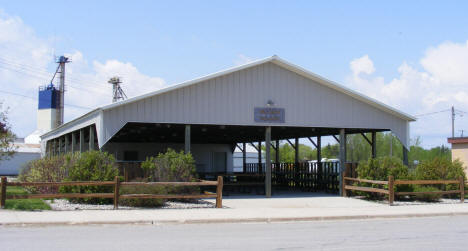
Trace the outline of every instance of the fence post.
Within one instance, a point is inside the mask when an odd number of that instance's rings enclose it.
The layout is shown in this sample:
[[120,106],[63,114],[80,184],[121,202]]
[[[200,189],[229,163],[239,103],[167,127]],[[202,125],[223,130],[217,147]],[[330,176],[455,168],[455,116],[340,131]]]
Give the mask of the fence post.
[[342,191],[342,195],[343,197],[347,197],[347,192],[345,186],[346,188],[346,180],[345,178],[347,174],[346,169],[347,168],[345,168],[342,173],[341,178],[341,185],[342,185],[341,189]]
[[114,181],[115,182],[114,189],[114,210],[118,210],[119,198],[119,194],[120,180],[119,176],[115,176]]
[[1,208],[5,208],[6,195],[7,179],[6,177],[1,177],[1,191],[0,206]]
[[460,182],[460,197],[461,195],[460,199],[461,203],[464,203],[465,191],[465,187],[464,178],[462,177],[459,178]]
[[217,183],[216,198],[216,208],[222,208],[222,200],[223,182],[223,178],[222,176],[218,176],[217,181],[218,185]]
[[394,178],[391,174],[389,177],[388,183],[389,197],[389,204],[390,206],[393,205],[394,199]]

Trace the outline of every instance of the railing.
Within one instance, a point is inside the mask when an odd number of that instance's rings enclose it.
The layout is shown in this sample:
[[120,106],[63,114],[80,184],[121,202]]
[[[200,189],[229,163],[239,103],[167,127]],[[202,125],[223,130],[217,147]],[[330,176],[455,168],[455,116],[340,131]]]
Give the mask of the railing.
[[[394,176],[389,176],[388,181],[384,181],[363,179],[346,177],[343,177],[342,188],[344,198],[348,195],[346,191],[357,191],[377,193],[388,195],[388,199],[389,205],[393,205],[395,199],[395,195],[414,195],[437,194],[460,194],[460,200],[462,204],[464,202],[465,192],[465,183],[463,177],[461,177],[457,180],[394,180]],[[437,185],[440,184],[459,184],[459,190],[440,191],[402,192],[395,192],[395,187],[398,185]],[[372,184],[385,186],[386,184],[387,188],[379,188],[369,187],[350,185],[346,184],[349,182],[355,182]]]
[[[216,208],[222,208],[222,200],[223,180],[222,176],[218,176],[217,181],[207,181],[203,180],[196,182],[120,182],[120,179],[117,175],[113,181],[94,181],[54,182],[8,182],[5,176],[1,178],[0,191],[1,191],[0,200],[0,207],[4,209],[5,205],[6,199],[21,199],[44,198],[112,198],[114,202],[114,209],[118,209],[119,200],[120,198],[157,199],[191,199],[216,198]],[[33,187],[50,186],[56,187],[69,186],[114,186],[114,193],[67,193],[45,194],[10,195],[6,194],[7,186]],[[216,186],[216,193],[206,192],[203,194],[125,194],[120,194],[120,186]]]
[[[288,189],[292,189],[304,191],[324,191],[333,193],[337,193],[339,189],[339,174],[340,170],[339,163],[335,162],[322,162],[320,163],[304,162],[298,163],[272,163],[272,185],[278,187]],[[243,172],[246,174],[265,174],[265,164],[253,163],[247,163]],[[355,170],[357,164],[347,163],[347,168],[349,164],[349,170]]]

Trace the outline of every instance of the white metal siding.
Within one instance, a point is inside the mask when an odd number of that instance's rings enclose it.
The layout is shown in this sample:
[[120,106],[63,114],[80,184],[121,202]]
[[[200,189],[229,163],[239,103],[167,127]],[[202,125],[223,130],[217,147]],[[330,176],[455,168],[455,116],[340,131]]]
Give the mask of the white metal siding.
[[[114,134],[128,122],[178,123],[189,124],[220,124],[243,125],[268,125],[349,128],[391,129],[404,145],[408,145],[408,121],[404,120],[338,91],[313,81],[273,63],[269,62],[212,79],[133,102],[114,107],[103,112],[104,134],[98,138],[100,146],[104,145]],[[286,124],[267,124],[255,123],[253,115],[254,107],[264,107],[269,99],[275,101],[275,107],[285,108]]]

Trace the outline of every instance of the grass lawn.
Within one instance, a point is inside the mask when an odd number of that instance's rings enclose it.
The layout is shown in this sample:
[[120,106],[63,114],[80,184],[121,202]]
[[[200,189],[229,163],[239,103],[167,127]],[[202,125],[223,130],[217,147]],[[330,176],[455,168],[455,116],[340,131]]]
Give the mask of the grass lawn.
[[[51,210],[50,206],[41,199],[12,199],[8,200],[7,198],[5,206],[5,209],[22,210]],[[7,187],[7,195],[24,195],[29,193],[24,189],[20,187],[12,186],[11,187]]]

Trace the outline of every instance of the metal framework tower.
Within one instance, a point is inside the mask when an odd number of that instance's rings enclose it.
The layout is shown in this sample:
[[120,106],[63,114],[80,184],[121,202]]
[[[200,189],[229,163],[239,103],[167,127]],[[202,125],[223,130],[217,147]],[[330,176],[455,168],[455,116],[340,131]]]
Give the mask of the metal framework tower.
[[119,77],[115,76],[116,77],[113,77],[107,82],[113,85],[113,94],[112,103],[117,102],[121,100],[123,100],[127,98],[126,94],[125,94],[120,85],[122,83]]
[[56,116],[54,128],[56,128],[64,123],[64,104],[65,82],[65,64],[71,62],[68,57],[62,56],[60,56],[56,61],[58,64],[56,71],[53,76],[51,83],[52,84],[54,79],[58,72],[60,74],[59,78],[59,82],[58,95],[56,104],[57,102]]

